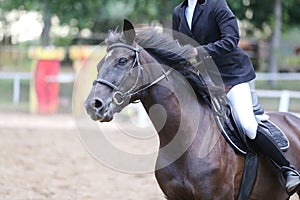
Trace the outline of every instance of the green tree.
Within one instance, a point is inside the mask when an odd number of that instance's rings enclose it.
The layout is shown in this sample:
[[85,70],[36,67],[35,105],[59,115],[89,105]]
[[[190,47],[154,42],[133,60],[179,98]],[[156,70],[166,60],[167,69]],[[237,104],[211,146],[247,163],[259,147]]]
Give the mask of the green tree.
[[43,45],[48,45],[50,36],[49,34],[51,29],[51,18],[56,15],[59,19],[61,24],[67,24],[76,28],[80,31],[85,28],[91,29],[94,33],[102,33],[119,25],[122,23],[123,18],[128,18],[135,23],[148,23],[154,20],[157,21],[170,28],[171,21],[172,9],[176,5],[182,1],[178,0],[164,0],[160,1],[144,0],[112,0],[108,1],[102,0],[84,0],[86,1],[78,0],[0,0],[2,4],[0,9],[7,11],[13,10],[13,9],[30,11],[34,10],[40,12],[43,16],[43,29],[41,37],[41,41]]
[[[51,26],[52,26],[51,19],[53,16],[57,16],[59,19],[61,24],[67,24],[76,26],[80,30],[84,28],[91,28],[93,24],[92,22],[93,18],[96,14],[97,10],[97,6],[102,2],[99,0],[95,2],[91,0],[87,0],[83,1],[79,0],[62,0],[64,1],[58,0],[2,0],[1,5],[1,9],[5,11],[16,10],[37,11],[43,14],[43,28],[41,37],[41,41],[42,45],[49,45],[50,34]],[[73,19],[73,23],[69,22]]]
[[133,0],[134,4],[134,12],[132,12],[129,16],[129,18],[131,18],[138,21],[136,22],[147,22],[156,21],[160,23],[166,28],[171,28],[172,12],[173,8],[181,2],[183,1],[181,0],[162,0],[158,1],[148,0]]
[[266,24],[271,25],[269,26],[274,26],[275,15],[274,6],[278,6],[278,4],[281,4],[282,16],[282,23],[287,25],[282,28],[284,29],[292,25],[299,25],[300,15],[299,11],[300,7],[300,0],[279,0],[281,1],[271,0],[258,1],[254,0],[227,0],[229,5],[237,17],[242,20],[247,20],[251,22],[254,26],[261,29]]
[[[268,67],[268,71],[274,73],[278,72],[278,68],[276,60],[276,56],[278,51],[280,47],[280,42],[281,32],[288,29],[292,26],[299,25],[300,19],[300,15],[299,11],[300,7],[300,0],[266,0],[262,1],[248,0],[242,0],[236,1],[232,0],[228,0],[228,2],[239,19],[243,20],[247,20],[257,28],[262,29],[266,25],[272,29],[270,54],[269,59]],[[274,85],[274,82],[271,83]]]

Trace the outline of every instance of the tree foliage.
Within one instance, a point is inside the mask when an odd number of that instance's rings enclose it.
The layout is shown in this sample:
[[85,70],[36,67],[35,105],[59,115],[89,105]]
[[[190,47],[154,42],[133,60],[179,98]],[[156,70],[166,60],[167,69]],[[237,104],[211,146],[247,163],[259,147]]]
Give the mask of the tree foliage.
[[[122,23],[123,18],[128,18],[136,23],[149,23],[154,21],[162,23],[166,27],[170,28],[171,21],[172,9],[182,1],[180,0],[162,0],[158,1],[148,0],[109,0],[111,1],[99,0],[95,1],[91,0],[8,0],[0,0],[2,10],[9,11],[15,9],[31,11],[32,10],[39,11],[43,15],[44,26],[43,37],[48,37],[51,26],[51,16],[58,16],[61,25],[66,24],[72,27],[76,27],[79,31],[87,28],[91,30],[95,33],[102,33],[119,25]],[[273,25],[273,4],[275,0],[266,0],[262,1],[254,0],[227,0],[229,5],[238,18],[250,21],[256,27],[260,28],[265,24]],[[300,0],[282,0],[283,10],[283,23],[289,25],[299,23],[300,19]]]
[[[265,0],[261,1],[255,0],[227,0],[231,8],[237,17],[241,20],[247,20],[257,28],[262,29],[265,24],[269,25],[271,28],[274,24],[274,8],[275,0]],[[281,0],[282,8],[282,21],[284,28],[300,24],[300,11],[299,13],[300,5],[300,0]]]
[[[299,26],[300,18],[300,14],[298,10],[300,9],[300,0],[266,0],[262,1],[250,0],[242,0],[236,1],[232,0],[228,0],[232,7],[234,11],[240,19],[245,19],[249,21],[257,28],[262,29],[265,25],[269,26],[272,30],[270,48],[269,50],[268,71],[274,73],[278,72],[278,64],[277,59],[278,53],[280,49],[280,42],[281,32],[295,25]],[[274,86],[276,82],[271,82],[271,85]],[[239,11],[242,10],[242,12]]]

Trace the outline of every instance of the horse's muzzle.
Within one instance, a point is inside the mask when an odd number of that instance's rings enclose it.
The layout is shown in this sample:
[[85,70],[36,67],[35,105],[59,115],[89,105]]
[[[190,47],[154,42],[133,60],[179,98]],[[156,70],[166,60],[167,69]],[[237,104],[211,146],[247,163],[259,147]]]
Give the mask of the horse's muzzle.
[[103,102],[102,101],[98,99],[95,99],[91,101],[87,101],[84,103],[87,114],[91,117],[92,120],[97,121],[104,122],[108,122],[112,120],[113,119],[113,115],[109,108],[109,106],[104,106]]

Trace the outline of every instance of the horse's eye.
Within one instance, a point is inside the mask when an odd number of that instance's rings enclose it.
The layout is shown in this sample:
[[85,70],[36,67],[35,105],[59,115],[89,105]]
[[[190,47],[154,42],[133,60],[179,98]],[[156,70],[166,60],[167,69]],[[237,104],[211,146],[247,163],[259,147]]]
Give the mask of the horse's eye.
[[128,61],[128,59],[124,57],[121,57],[118,62],[119,62],[120,65],[125,65]]

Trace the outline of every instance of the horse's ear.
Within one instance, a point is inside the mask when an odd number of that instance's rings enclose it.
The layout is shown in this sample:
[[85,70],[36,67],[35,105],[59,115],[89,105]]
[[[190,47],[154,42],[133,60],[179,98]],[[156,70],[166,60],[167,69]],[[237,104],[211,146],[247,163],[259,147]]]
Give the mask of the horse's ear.
[[132,44],[134,40],[136,35],[134,27],[130,21],[126,19],[124,19],[123,30],[124,39],[125,39],[127,43]]

